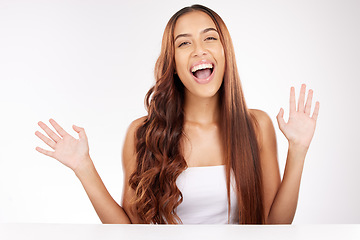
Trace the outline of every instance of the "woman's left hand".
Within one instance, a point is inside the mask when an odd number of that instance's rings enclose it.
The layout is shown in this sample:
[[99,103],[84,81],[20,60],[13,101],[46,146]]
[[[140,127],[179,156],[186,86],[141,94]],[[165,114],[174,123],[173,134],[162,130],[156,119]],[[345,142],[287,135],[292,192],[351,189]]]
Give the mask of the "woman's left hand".
[[311,117],[310,116],[313,92],[310,88],[307,99],[305,104],[305,99],[306,85],[302,84],[299,97],[298,104],[298,108],[296,109],[295,91],[294,87],[291,87],[290,94],[290,108],[289,119],[287,123],[283,119],[284,111],[281,107],[279,114],[277,115],[277,119],[280,129],[288,140],[290,145],[308,148],[310,144],[314,134],[317,119],[319,111],[319,102],[316,102],[315,106],[314,111]]

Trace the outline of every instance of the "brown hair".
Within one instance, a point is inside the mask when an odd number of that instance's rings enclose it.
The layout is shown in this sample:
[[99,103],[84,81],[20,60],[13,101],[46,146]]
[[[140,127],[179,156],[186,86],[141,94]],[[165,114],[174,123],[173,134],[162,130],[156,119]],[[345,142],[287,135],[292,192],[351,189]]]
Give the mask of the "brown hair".
[[244,99],[236,64],[233,46],[230,35],[224,22],[215,12],[208,8],[200,5],[194,5],[182,9],[173,15],[166,26],[162,41],[161,52],[155,66],[155,75],[156,83],[147,93],[145,99],[148,115],[146,119],[136,132],[136,140],[137,166],[129,181],[131,187],[135,190],[134,207],[136,213],[144,223],[167,223],[172,224],[181,223],[181,219],[175,213],[176,208],[183,200],[182,195],[176,184],[177,177],[186,169],[187,165],[182,153],[180,141],[183,136],[184,112],[183,106],[184,100],[184,87],[177,75],[175,74],[174,45],[174,29],[177,19],[188,12],[201,11],[210,16],[215,24],[218,31],[225,55],[225,71],[222,85],[219,90],[221,109],[221,131],[226,169],[228,195],[229,215],[230,213],[230,172],[234,173],[239,210],[239,223],[251,224],[264,223],[263,196],[262,182],[258,143],[255,131],[256,123],[255,119],[249,112]]

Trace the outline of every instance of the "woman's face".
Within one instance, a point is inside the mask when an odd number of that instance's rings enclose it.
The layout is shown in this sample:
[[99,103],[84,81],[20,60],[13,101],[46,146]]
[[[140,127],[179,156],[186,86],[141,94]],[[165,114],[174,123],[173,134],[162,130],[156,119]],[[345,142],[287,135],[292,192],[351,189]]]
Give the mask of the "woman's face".
[[223,80],[225,65],[225,61],[224,50],[215,25],[211,18],[206,13],[199,11],[194,11],[181,16],[176,22],[174,30],[175,56],[176,72],[186,89],[186,94],[191,94],[196,96],[205,98],[212,97],[218,92]]

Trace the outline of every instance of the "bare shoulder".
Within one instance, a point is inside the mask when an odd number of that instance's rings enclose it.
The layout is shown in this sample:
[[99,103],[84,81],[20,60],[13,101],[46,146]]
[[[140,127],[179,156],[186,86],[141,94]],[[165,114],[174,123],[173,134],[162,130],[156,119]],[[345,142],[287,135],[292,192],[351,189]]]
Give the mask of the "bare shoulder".
[[131,133],[131,132],[135,133],[135,132],[142,123],[146,120],[147,116],[142,116],[144,117],[141,117],[137,119],[134,120],[129,126],[127,134]]
[[263,111],[259,110],[251,109],[250,113],[257,123],[256,129],[259,145],[262,174],[264,197],[263,201],[264,207],[264,212],[267,219],[268,215],[273,202],[280,185],[281,181],[278,163],[277,158],[277,147],[275,130],[271,119],[268,114]]
[[147,116],[144,116],[133,121],[129,126],[126,135],[123,148],[123,155],[122,159],[124,171],[133,171],[136,163],[135,159],[136,159],[136,150],[135,146],[136,142],[136,132],[140,125],[145,121],[146,117]]
[[258,124],[262,126],[267,124],[272,123],[270,118],[268,114],[265,112],[261,110],[257,109],[249,109],[250,114],[255,118]]
[[123,189],[122,206],[129,218],[132,223],[141,223],[137,215],[132,208],[131,202],[135,194],[134,189],[132,189],[129,183],[129,179],[136,168],[136,145],[135,147],[136,141],[136,134],[137,130],[145,120],[147,116],[136,119],[129,126],[126,135],[123,147],[122,159],[124,176]]
[[273,140],[275,136],[275,132],[273,124],[271,119],[267,113],[261,110],[255,109],[249,109],[249,112],[254,119],[255,119],[256,131],[257,136],[260,147],[261,148],[264,144],[270,140],[273,141]]

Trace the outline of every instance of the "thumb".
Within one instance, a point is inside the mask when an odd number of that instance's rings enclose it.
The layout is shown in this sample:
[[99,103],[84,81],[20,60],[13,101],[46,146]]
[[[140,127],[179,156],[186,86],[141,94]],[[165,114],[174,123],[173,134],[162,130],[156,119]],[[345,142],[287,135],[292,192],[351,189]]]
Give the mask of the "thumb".
[[80,139],[84,139],[87,140],[87,135],[86,137],[85,129],[77,126],[75,125],[73,125],[73,129],[79,134]]
[[281,108],[277,116],[277,120],[280,130],[283,131],[285,124],[286,124],[283,118],[284,114],[284,110]]

